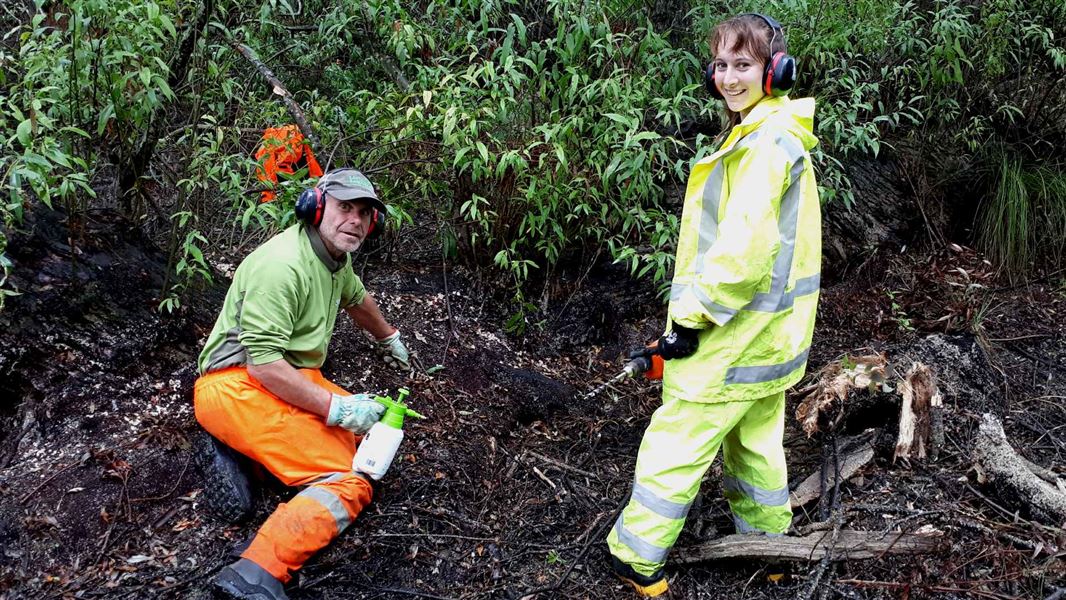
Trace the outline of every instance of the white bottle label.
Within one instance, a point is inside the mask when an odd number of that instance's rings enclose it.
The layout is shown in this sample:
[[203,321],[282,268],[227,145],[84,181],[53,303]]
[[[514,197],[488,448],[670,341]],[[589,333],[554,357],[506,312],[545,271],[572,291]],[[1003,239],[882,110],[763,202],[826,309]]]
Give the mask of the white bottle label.
[[391,465],[403,437],[403,431],[378,422],[372,427],[360,444],[353,461],[353,470],[362,472],[379,481],[385,474]]

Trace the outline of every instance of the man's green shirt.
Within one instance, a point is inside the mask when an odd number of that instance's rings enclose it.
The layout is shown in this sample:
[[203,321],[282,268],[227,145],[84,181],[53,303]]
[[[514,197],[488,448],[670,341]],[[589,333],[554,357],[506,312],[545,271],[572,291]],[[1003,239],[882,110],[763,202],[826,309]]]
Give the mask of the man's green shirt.
[[296,224],[269,240],[246,257],[236,270],[223,307],[198,361],[201,375],[228,367],[266,364],[283,358],[295,368],[319,368],[324,363],[339,309],[361,304],[366,294],[363,284],[353,271],[350,256],[339,262],[330,256],[315,228]]

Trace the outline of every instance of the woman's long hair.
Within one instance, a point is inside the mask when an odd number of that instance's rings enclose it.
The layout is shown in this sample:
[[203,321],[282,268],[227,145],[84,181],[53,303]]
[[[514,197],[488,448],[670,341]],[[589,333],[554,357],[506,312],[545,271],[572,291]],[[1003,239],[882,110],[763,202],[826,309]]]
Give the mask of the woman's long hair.
[[[735,53],[743,50],[752,57],[761,61],[763,65],[767,64],[772,56],[778,52],[787,52],[786,43],[783,34],[775,36],[773,30],[766,21],[758,16],[750,14],[743,14],[728,19],[715,26],[710,42],[710,49],[712,56],[716,55],[719,47],[723,41],[731,41],[730,51]],[[742,119],[741,114],[731,111],[726,104],[724,108],[725,116],[723,126],[724,132],[727,132],[734,126],[740,123]]]

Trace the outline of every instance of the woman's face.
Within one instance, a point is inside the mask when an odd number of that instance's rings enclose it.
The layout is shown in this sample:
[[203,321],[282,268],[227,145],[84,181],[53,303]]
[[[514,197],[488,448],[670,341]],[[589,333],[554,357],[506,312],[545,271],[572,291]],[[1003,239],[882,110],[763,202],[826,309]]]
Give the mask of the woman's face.
[[750,109],[765,96],[762,86],[765,63],[751,56],[746,49],[742,48],[734,52],[730,49],[734,44],[734,39],[723,39],[717,50],[714,62],[715,80],[730,110],[746,116]]

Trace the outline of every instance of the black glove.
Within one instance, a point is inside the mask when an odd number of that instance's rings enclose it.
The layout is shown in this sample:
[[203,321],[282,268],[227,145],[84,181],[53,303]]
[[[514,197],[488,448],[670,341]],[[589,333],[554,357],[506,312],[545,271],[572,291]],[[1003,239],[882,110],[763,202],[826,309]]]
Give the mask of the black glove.
[[688,357],[694,353],[698,346],[698,330],[681,326],[676,323],[672,323],[672,330],[660,337],[657,343],[660,355],[666,360]]

